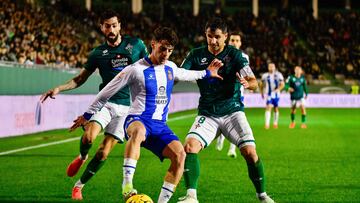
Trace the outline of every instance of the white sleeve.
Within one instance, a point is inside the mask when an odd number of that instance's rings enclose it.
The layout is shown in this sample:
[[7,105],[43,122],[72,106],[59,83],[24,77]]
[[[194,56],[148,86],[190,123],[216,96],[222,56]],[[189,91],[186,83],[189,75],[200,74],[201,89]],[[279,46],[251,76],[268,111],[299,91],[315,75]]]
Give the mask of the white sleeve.
[[283,77],[282,73],[278,72],[279,76],[279,80],[282,81],[284,81],[284,77]]
[[175,80],[182,81],[192,81],[200,79],[207,77],[210,77],[210,71],[204,70],[200,71],[192,70],[187,70],[183,68],[179,68],[176,66],[173,68]]
[[130,65],[126,67],[108,83],[97,95],[95,99],[86,112],[90,114],[94,114],[99,111],[101,110],[101,109],[110,98],[121,89],[131,82],[132,76],[135,69],[136,68],[132,66],[134,65]]
[[247,65],[241,69],[240,68],[240,72],[239,70],[241,76],[246,77],[246,76],[251,77],[255,77],[255,76],[250,66],[248,65]]
[[264,81],[262,82],[266,81],[267,73],[264,73],[261,78],[261,81]]

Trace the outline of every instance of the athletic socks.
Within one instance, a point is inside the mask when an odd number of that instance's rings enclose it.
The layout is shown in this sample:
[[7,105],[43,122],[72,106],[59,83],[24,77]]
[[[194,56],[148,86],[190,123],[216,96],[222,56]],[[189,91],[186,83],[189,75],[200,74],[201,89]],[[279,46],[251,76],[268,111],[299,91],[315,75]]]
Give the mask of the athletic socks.
[[306,121],[306,115],[302,115],[301,119],[302,123],[305,123]]
[[248,171],[249,176],[255,187],[257,193],[260,194],[265,192],[265,180],[264,171],[262,163],[260,159],[257,159],[259,160],[255,163],[247,163]]
[[279,116],[279,112],[274,112],[274,122],[273,120],[274,125],[277,125],[278,123]]
[[175,190],[175,186],[176,187],[174,184],[166,182],[165,180],[162,187],[158,200],[158,203],[167,203],[169,201]]
[[84,184],[88,182],[104,164],[106,160],[100,160],[96,157],[98,156],[94,156],[92,160],[90,161],[80,179],[81,183]]
[[137,160],[129,158],[124,158],[123,169],[123,183],[122,185],[124,189],[125,185],[127,187],[133,187],[133,183],[132,182],[133,178],[136,168]]
[[266,127],[270,126],[271,112],[269,111],[265,111],[265,126],[268,126]]
[[291,112],[291,122],[294,122],[295,118],[295,114],[292,114]]
[[83,140],[83,136],[81,136],[80,143],[80,158],[83,160],[85,160],[90,149],[92,145],[93,144],[85,143],[84,145]]
[[188,153],[185,160],[184,175],[185,184],[187,189],[197,189],[197,185],[198,179],[200,175],[200,165],[198,157],[198,155],[193,153]]

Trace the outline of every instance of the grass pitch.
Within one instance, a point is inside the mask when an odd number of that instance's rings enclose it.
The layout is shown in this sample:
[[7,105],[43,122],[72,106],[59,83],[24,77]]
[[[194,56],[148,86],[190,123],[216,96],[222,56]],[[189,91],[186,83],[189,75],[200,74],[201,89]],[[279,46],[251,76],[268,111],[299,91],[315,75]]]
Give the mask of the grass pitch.
[[[299,125],[301,117],[298,111],[296,118],[298,125],[294,130],[288,128],[290,118],[289,109],[281,109],[279,129],[264,130],[264,109],[247,109],[246,113],[256,139],[257,151],[264,163],[268,193],[278,202],[359,202],[360,182],[360,109],[308,109],[308,129],[300,129]],[[78,175],[72,178],[66,176],[65,171],[67,166],[79,152],[79,140],[0,156],[0,202],[71,202],[71,190],[74,184],[80,177],[85,167],[81,169]],[[245,162],[240,155],[235,159],[227,157],[228,142],[221,152],[215,150],[215,141],[210,146],[200,153],[201,174],[199,182],[198,197],[200,202],[205,203],[219,202],[223,203],[244,202],[256,202],[254,187],[248,177]],[[124,146],[119,144],[114,149],[103,168],[88,183],[83,190],[84,202],[122,202],[121,191],[123,151]],[[163,181],[163,177],[169,165],[168,159],[162,163],[149,151],[142,149],[134,180],[135,187],[142,193],[149,195],[156,201]],[[29,135],[0,139],[0,152],[77,137],[81,134],[81,129],[72,134],[65,130],[58,130]],[[187,111],[170,115],[169,125],[182,141],[190,127],[195,117],[195,111]],[[173,197],[171,202],[176,202],[177,198],[185,194],[184,184],[182,180]],[[89,154],[91,158],[103,136],[99,136]]]

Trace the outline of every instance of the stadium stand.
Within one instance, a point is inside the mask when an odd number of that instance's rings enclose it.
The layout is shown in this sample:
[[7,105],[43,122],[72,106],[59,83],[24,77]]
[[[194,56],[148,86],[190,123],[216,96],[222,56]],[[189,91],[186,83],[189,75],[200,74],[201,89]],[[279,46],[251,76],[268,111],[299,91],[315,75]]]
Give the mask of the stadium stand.
[[[360,26],[359,13],[355,11],[333,12],[321,12],[319,19],[315,20],[310,12],[302,7],[294,7],[284,10],[279,9],[261,10],[257,18],[248,9],[233,13],[222,12],[221,16],[228,20],[231,30],[241,31],[243,35],[243,49],[250,57],[250,61],[258,77],[265,71],[269,61],[275,61],[279,69],[285,76],[289,74],[294,65],[301,65],[306,72],[308,81],[315,84],[329,84],[331,80],[353,83],[346,80],[360,79]],[[93,11],[88,11],[70,1],[51,1],[53,4],[40,4],[30,5],[22,1],[1,0],[0,17],[1,26],[0,39],[0,60],[14,61],[24,64],[44,64],[48,66],[58,68],[81,67],[86,61],[87,54],[92,48],[103,41],[97,23],[97,12],[101,11],[102,7],[95,7]],[[175,50],[172,59],[179,65],[190,49],[204,43],[203,27],[207,19],[213,15],[213,10],[206,7],[201,8],[201,15],[194,17],[190,9],[180,3],[165,3],[163,9],[157,4],[146,4],[143,12],[136,15],[132,14],[130,9],[122,9],[130,7],[129,3],[119,3],[118,8],[122,10],[121,15],[123,19],[122,26],[123,33],[139,37],[149,44],[151,37],[148,31],[152,30],[160,24],[170,26],[177,30],[181,42]],[[159,15],[159,9],[165,10],[163,16]]]

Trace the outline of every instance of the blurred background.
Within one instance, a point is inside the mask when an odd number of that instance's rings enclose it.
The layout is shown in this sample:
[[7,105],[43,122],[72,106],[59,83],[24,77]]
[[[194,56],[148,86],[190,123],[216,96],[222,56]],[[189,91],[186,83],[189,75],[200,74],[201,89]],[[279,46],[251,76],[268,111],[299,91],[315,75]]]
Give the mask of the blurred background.
[[172,58],[179,66],[189,50],[205,43],[204,28],[206,21],[213,16],[220,16],[226,19],[231,31],[240,31],[243,36],[241,49],[250,56],[250,63],[258,78],[262,73],[267,71],[267,64],[270,60],[275,62],[278,68],[286,77],[291,71],[295,65],[301,65],[305,71],[311,92],[319,92],[322,86],[336,86],[335,90],[350,94],[352,85],[358,85],[360,77],[360,21],[359,16],[360,2],[355,0],[183,0],[179,1],[159,0],[150,1],[144,0],[111,0],[107,1],[93,0],[74,1],[68,0],[1,0],[0,5],[0,56],[1,64],[9,64],[26,68],[66,69],[81,68],[86,61],[88,53],[95,47],[104,42],[99,27],[98,16],[105,8],[112,8],[120,13],[122,26],[122,34],[127,34],[141,38],[148,46],[152,32],[158,25],[166,25],[175,29],[181,41],[174,51]]

